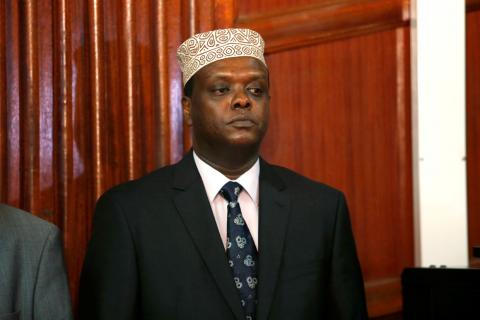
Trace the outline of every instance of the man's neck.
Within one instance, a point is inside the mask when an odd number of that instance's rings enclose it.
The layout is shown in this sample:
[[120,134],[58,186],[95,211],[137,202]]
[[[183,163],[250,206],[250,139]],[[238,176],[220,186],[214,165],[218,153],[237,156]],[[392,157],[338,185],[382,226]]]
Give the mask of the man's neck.
[[203,154],[202,152],[194,148],[196,154],[199,158],[212,167],[220,172],[231,180],[235,180],[248,170],[254,165],[258,158],[257,152],[249,156],[243,156],[245,157],[237,156],[231,156],[222,157],[217,155],[216,157]]

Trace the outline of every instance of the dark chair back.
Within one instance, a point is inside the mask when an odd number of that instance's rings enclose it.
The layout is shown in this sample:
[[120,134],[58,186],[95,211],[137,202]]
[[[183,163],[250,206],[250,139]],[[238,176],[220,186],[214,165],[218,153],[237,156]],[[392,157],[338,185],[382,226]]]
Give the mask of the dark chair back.
[[459,320],[480,319],[480,269],[421,268],[406,268],[402,274],[403,308],[404,320],[411,320],[416,319],[425,320],[439,320],[448,319]]

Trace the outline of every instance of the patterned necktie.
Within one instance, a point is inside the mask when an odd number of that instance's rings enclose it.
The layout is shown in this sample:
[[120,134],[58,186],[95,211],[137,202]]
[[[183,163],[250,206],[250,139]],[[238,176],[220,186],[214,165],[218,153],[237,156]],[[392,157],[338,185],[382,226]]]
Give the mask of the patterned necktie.
[[247,320],[254,320],[257,301],[256,296],[256,288],[258,283],[257,272],[257,251],[254,242],[247,226],[243,218],[238,200],[238,196],[242,189],[241,185],[235,182],[231,181],[223,186],[220,193],[228,202],[227,245],[227,254],[232,272],[234,281],[239,293],[243,309]]

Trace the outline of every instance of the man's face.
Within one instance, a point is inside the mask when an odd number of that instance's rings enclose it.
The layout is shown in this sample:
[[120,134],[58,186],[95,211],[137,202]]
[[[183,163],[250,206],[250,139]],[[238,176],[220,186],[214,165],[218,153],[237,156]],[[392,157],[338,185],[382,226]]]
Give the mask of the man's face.
[[255,58],[245,57],[238,57],[217,61],[203,68],[195,74],[193,89],[191,98],[184,97],[183,102],[186,123],[192,126],[194,147],[198,149],[207,147],[210,149],[225,146],[258,146],[267,130],[269,111],[268,72],[265,66]]

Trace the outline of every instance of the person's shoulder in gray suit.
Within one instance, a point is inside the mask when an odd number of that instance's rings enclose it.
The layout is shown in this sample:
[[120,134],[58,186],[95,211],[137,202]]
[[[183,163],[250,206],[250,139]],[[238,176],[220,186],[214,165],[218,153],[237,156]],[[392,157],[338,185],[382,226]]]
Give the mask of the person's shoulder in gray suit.
[[68,285],[63,256],[62,246],[59,229],[54,225],[24,211],[0,203],[0,320],[44,320],[73,319],[72,315]]

